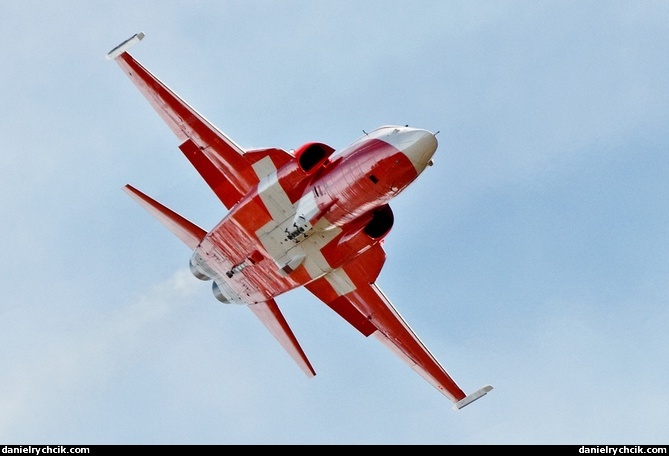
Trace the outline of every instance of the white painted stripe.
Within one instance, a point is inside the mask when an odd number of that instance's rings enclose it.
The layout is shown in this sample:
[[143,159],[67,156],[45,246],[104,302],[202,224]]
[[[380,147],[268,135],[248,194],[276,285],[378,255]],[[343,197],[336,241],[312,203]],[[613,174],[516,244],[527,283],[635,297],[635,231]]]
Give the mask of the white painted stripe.
[[269,156],[267,156],[253,164],[252,167],[258,178],[262,180],[265,177],[276,171],[276,168],[273,162]]
[[270,172],[260,179],[258,186],[258,192],[260,197],[273,220],[279,223],[283,221],[294,211],[293,206],[284,190],[279,183],[275,166],[269,157],[265,157],[254,164],[253,169],[259,177],[264,173]]
[[330,273],[324,276],[326,280],[330,283],[339,296],[344,295],[357,289],[344,270],[340,268],[334,270]]
[[290,230],[297,215],[304,215],[308,221],[318,213],[318,207],[313,192],[309,192],[293,205],[279,183],[275,166],[269,157],[265,157],[254,164],[253,169],[260,179],[258,186],[258,192],[261,199],[273,219],[255,232],[266,251],[276,263],[277,269],[281,269],[291,258],[306,255],[302,264],[312,279],[325,275],[339,296],[355,290],[355,286],[347,275],[342,269],[333,270],[320,250],[342,232],[341,228],[332,225],[324,218],[320,218],[308,232],[308,237],[298,244],[291,241],[286,241],[286,227]]
[[316,278],[324,274],[328,273],[332,270],[327,260],[320,250],[342,232],[341,228],[337,227],[332,227],[325,218],[321,218],[316,224],[313,229],[313,234],[302,243],[302,248],[307,254],[307,258],[303,264],[311,278]]

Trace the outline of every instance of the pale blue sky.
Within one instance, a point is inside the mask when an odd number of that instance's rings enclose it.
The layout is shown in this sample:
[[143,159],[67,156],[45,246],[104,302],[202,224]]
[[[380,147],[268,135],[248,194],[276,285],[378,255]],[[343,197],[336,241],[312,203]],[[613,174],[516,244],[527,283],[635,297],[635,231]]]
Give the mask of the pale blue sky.
[[[0,339],[0,443],[24,444],[667,444],[669,435],[669,3],[661,1],[255,1],[176,1],[52,2],[8,0],[0,8],[0,91],[2,151],[0,155],[1,266]],[[248,309],[216,302],[208,285],[189,275],[189,250],[120,190],[129,182],[209,230],[226,211],[177,148],[179,143],[117,66],[103,57],[111,48],[140,30],[147,36],[131,53],[242,147],[295,148],[308,141],[322,141],[339,148],[381,124],[406,124],[440,132],[435,164],[392,203],[396,224],[386,240],[387,262],[377,283],[466,393],[489,383],[496,388],[485,398],[460,411],[373,338],[365,339],[306,291],[296,290],[277,300],[318,374],[308,379]]]

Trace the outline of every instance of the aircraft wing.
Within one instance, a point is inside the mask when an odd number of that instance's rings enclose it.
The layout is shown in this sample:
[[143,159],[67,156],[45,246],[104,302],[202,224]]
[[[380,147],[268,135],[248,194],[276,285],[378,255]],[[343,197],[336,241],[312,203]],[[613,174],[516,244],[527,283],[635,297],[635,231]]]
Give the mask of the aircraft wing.
[[253,152],[260,152],[250,155],[218,129],[131,56],[127,51],[129,47],[138,42],[144,37],[144,33],[139,33],[122,43],[107,54],[107,58],[115,60],[121,68],[145,97],[181,142],[179,148],[227,208],[229,209],[245,195],[263,176],[258,176],[252,165],[264,156],[269,156],[277,168],[294,158],[284,150],[272,148]]
[[308,289],[366,336],[373,334],[381,342],[444,395],[454,402],[454,408],[461,408],[486,394],[493,388],[489,385],[468,396],[459,387],[419,338],[376,284],[375,281],[385,260],[385,253],[381,245],[377,244],[352,262],[309,284]]

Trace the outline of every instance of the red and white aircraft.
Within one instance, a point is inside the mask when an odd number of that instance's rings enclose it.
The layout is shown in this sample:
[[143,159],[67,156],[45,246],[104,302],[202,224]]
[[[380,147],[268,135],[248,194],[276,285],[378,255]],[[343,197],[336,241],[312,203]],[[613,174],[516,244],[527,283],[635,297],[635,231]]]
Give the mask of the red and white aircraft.
[[145,36],[140,32],[107,53],[107,58],[118,63],[180,140],[180,149],[230,212],[210,231],[205,231],[128,184],[124,189],[141,205],[193,250],[189,268],[199,280],[212,280],[213,293],[220,302],[247,305],[309,377],[315,372],[276,303],[275,298],[300,286],[306,288],[365,336],[373,335],[454,403],[454,408],[459,409],[483,396],[493,388],[488,385],[470,395],[465,394],[424,345],[375,283],[386,258],[382,245],[395,220],[388,202],[407,187],[428,166],[437,147],[436,135],[425,130],[400,126],[386,126],[375,129],[338,152],[324,143],[311,142],[289,152],[277,148],[243,150],[173,92],[133,58],[127,50]]

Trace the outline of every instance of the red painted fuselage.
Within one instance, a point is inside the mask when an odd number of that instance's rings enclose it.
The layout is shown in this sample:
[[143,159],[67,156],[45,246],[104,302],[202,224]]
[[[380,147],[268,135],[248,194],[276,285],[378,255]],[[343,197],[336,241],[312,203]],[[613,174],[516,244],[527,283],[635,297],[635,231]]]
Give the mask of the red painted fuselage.
[[414,180],[429,162],[438,145],[435,136],[427,131],[405,127],[383,127],[369,133],[345,149],[328,157],[311,173],[303,171],[295,160],[276,170],[269,155],[260,160],[256,169],[273,170],[260,180],[242,200],[234,206],[223,220],[211,230],[195,250],[190,266],[201,273],[201,278],[213,278],[219,300],[243,304],[262,302],[328,274],[381,241],[392,225],[392,213],[386,204]]

